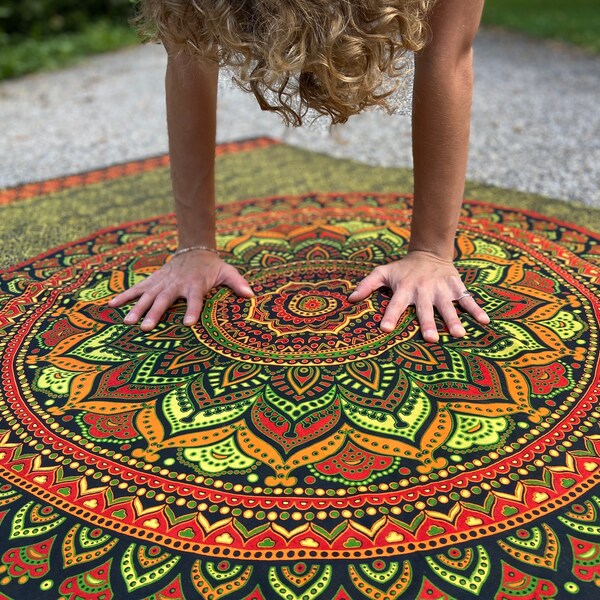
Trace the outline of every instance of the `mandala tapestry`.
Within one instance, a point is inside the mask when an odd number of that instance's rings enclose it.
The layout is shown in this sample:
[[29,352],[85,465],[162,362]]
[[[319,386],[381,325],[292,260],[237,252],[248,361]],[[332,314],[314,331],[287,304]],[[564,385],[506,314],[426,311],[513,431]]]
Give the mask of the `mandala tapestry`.
[[598,345],[600,253],[595,234],[530,213],[465,201],[456,243],[456,265],[467,287],[492,318],[487,326],[462,313],[467,337],[456,339],[443,330],[439,343],[425,343],[411,306],[390,334],[378,328],[392,292],[382,287],[360,303],[347,302],[349,291],[377,265],[400,259],[407,250],[411,197],[391,194],[344,193],[252,199],[218,207],[218,245],[225,260],[237,267],[251,283],[256,297],[243,299],[224,286],[210,290],[198,326],[183,327],[184,302],[177,303],[150,334],[122,322],[128,308],[110,309],[106,301],[159,268],[177,246],[173,215],[107,229],[2,272],[0,303],[2,382],[0,433],[0,586],[5,598],[190,600],[219,598],[255,600],[465,599],[482,597],[499,600],[600,597],[600,459]]

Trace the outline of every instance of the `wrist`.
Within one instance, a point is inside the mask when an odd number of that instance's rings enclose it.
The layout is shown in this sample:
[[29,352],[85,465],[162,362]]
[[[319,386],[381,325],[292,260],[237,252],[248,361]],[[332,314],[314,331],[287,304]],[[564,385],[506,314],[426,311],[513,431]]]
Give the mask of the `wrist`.
[[180,246],[178,250],[173,253],[172,258],[188,253],[192,252],[197,253],[201,253],[201,252],[214,254],[220,257],[218,250],[214,246],[200,245],[191,245],[193,246],[182,247]]
[[213,248],[217,248],[216,240],[214,236],[201,236],[195,235],[185,236],[180,233],[178,237],[178,243],[177,250],[189,247],[202,246]]
[[414,244],[410,243],[406,254],[424,254],[441,262],[448,263],[453,263],[454,257],[454,248],[437,248]]
[[457,226],[453,219],[451,223],[436,223],[435,227],[431,227],[432,215],[428,214],[427,225],[422,219],[418,219],[419,214],[413,214],[413,219],[411,225],[411,234],[408,246],[408,252],[421,251],[445,261],[453,261],[455,252],[455,242]]
[[182,248],[201,245],[216,248],[216,228],[214,215],[205,215],[191,214],[184,217],[178,215],[177,221],[178,223],[178,248]]
[[216,212],[214,198],[211,194],[200,193],[183,197],[175,193],[175,207],[179,244],[180,248],[196,245],[204,245],[216,248]]

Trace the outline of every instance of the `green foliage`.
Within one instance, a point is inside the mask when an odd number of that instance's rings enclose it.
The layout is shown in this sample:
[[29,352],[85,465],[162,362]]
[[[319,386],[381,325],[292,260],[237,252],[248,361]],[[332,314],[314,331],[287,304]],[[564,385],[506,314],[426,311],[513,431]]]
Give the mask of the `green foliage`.
[[135,43],[138,37],[129,24],[129,19],[134,13],[136,0],[1,0],[0,9],[0,80],[32,72],[65,66],[86,55],[112,50]]
[[501,26],[517,30],[536,37],[554,39],[574,44],[595,52],[600,52],[600,6],[598,0],[486,0],[483,19],[484,24]]
[[0,35],[6,43],[7,38],[17,39],[23,38],[43,39],[61,33],[81,31],[90,23],[100,18],[106,19],[118,23],[126,24],[133,11],[133,0],[3,0],[0,9]]
[[0,80],[5,79],[43,70],[48,70],[63,67],[72,63],[84,56],[114,50],[137,43],[137,35],[131,28],[125,25],[116,25],[104,19],[83,26],[82,30],[78,32],[60,34],[40,40],[36,40],[32,38],[24,39],[18,43],[5,45],[0,44]]

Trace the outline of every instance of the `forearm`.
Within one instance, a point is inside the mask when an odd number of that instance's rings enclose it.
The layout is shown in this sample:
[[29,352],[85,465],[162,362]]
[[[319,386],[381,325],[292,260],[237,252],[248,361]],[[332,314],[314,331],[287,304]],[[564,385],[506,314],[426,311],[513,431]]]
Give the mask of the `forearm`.
[[415,59],[415,79],[413,107],[414,206],[409,250],[426,250],[446,260],[452,260],[456,233],[463,197],[468,156],[473,84],[473,60],[472,43],[478,29],[484,0],[445,0],[436,5],[430,19],[433,40]]
[[418,58],[415,79],[413,118],[414,200],[409,250],[426,250],[446,260],[452,260],[454,241],[463,197],[468,153],[472,88],[472,70],[470,55],[453,69],[442,70],[431,64],[426,64],[427,57]]
[[216,247],[215,205],[215,151],[218,68],[216,64],[192,62],[185,54],[169,58],[166,75],[166,96],[172,183],[179,234],[179,246],[183,248],[198,244]]

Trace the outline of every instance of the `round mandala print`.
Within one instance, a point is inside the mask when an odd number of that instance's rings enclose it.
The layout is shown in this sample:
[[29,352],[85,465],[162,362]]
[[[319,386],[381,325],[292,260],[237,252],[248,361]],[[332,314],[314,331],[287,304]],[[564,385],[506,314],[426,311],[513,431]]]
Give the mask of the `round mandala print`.
[[[505,535],[496,545],[508,556],[551,555],[556,531],[535,521],[558,514],[574,535],[600,506],[587,497],[599,480],[598,383],[598,255],[596,242],[574,229],[546,220],[541,235],[538,216],[466,202],[457,239],[455,263],[467,287],[492,318],[485,326],[463,313],[467,336],[452,338],[439,320],[440,343],[425,343],[412,307],[403,314],[393,332],[385,333],[379,327],[392,293],[383,287],[361,302],[349,303],[346,297],[374,267],[403,257],[409,238],[410,198],[395,195],[331,194],[254,200],[218,207],[218,244],[226,261],[236,266],[251,283],[256,296],[243,299],[221,285],[206,296],[200,323],[191,328],[183,325],[184,303],[177,303],[151,333],[122,323],[128,307],[108,308],[108,299],[160,268],[177,243],[171,216],[105,231],[5,273],[1,322],[7,334],[2,338],[3,374],[2,414],[7,428],[0,445],[1,477],[86,527],[86,535],[124,534],[146,549],[134,559],[143,565],[168,564],[165,552],[205,557],[191,576],[197,591],[208,581],[246,572],[244,561],[289,562],[285,585],[331,576],[326,566],[341,560],[355,564],[345,572],[359,591],[360,580],[410,582],[410,562],[392,575],[390,558],[426,551],[432,577],[475,593],[492,576],[505,583],[513,576],[481,546],[463,547],[465,543]],[[592,556],[595,548],[573,542],[573,556]],[[274,566],[269,581],[276,591],[281,574]],[[451,574],[471,569],[459,582]],[[427,579],[421,591],[437,588]]]

